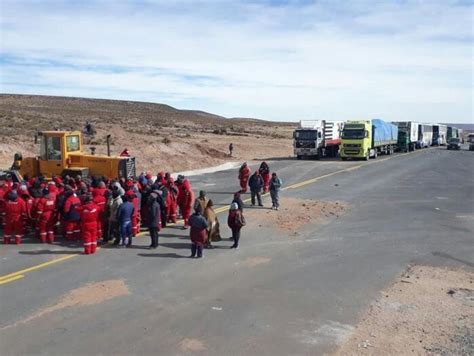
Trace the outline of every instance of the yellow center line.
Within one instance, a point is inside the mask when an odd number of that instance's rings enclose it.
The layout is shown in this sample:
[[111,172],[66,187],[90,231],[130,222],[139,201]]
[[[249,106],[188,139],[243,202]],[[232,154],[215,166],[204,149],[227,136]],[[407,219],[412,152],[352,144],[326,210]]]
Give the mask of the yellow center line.
[[24,278],[24,275],[19,274],[21,275],[16,275],[7,279],[4,279],[0,280],[0,285],[1,285],[18,280]]
[[[426,152],[428,150],[418,151],[403,153],[363,164],[353,166],[333,172],[320,176],[282,188],[281,190],[284,191],[291,189],[296,189],[311,184],[328,177],[358,169],[364,166],[377,163],[384,162],[390,159],[404,156],[416,153]],[[83,253],[79,252],[78,253],[69,255],[36,265],[25,269],[2,276],[0,276],[0,285],[15,281],[24,277],[24,274],[56,264],[78,256]],[[225,206],[214,210],[217,214],[225,212],[229,210],[231,206]],[[171,227],[183,222],[183,220],[178,220],[178,222],[167,224],[167,226]],[[140,232],[137,237],[147,236],[148,232]],[[246,203],[250,202],[252,198],[248,198],[242,201]],[[270,193],[266,193],[261,196],[266,197]],[[100,247],[97,248],[99,251]]]

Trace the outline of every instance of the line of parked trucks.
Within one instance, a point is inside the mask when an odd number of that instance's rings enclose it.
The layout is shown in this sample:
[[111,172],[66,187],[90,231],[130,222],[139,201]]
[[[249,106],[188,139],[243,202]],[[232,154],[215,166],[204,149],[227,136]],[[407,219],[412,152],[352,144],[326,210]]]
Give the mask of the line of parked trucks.
[[462,139],[462,130],[451,126],[440,124],[428,124],[409,121],[399,122],[386,122],[380,119],[373,119],[364,121],[328,121],[324,120],[306,121],[300,121],[298,128],[294,132],[294,154],[299,159],[306,157],[314,157],[318,159],[322,157],[335,157],[339,154],[342,160],[346,160],[350,158],[369,160],[371,158],[375,158],[380,154],[392,155],[395,151],[406,152],[428,147],[445,145],[452,139]]

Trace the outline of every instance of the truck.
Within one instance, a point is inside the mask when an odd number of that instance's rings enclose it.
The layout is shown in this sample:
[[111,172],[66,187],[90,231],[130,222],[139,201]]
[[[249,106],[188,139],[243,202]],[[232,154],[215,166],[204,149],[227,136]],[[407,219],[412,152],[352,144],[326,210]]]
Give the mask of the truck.
[[294,153],[298,160],[304,157],[314,157],[318,159],[325,156],[330,157],[336,157],[338,153],[341,142],[341,133],[344,126],[344,121],[338,121],[316,120],[311,121],[307,120],[302,120],[293,134],[294,142]]
[[352,158],[369,160],[369,158],[377,158],[378,154],[383,154],[392,155],[397,146],[398,138],[398,128],[395,124],[388,123],[380,119],[374,119],[363,121],[347,121],[342,132],[342,146],[340,154],[342,160],[346,160]]
[[417,141],[418,141],[418,137],[419,123],[408,121],[402,122],[392,122],[398,127],[398,131],[397,146],[398,150],[402,152],[406,152],[415,150]]
[[455,127],[451,126],[447,126],[447,139],[449,142],[449,139],[454,138],[459,138],[458,129]]
[[432,145],[437,146],[445,145],[447,142],[447,125],[439,124],[432,124],[433,130]]
[[44,131],[39,133],[40,143],[40,152],[38,156],[23,158],[20,152],[14,155],[14,161],[9,174],[21,180],[26,176],[30,177],[43,176],[50,179],[54,176],[74,176],[79,175],[83,177],[102,176],[112,179],[118,179],[123,178],[127,179],[136,177],[135,158],[133,157],[110,156],[110,134],[107,138],[107,155],[96,155],[93,150],[90,155],[83,152],[82,133],[79,131]]
[[433,126],[430,124],[420,124],[418,129],[418,137],[417,148],[426,148],[430,146],[431,146],[432,142],[433,134]]

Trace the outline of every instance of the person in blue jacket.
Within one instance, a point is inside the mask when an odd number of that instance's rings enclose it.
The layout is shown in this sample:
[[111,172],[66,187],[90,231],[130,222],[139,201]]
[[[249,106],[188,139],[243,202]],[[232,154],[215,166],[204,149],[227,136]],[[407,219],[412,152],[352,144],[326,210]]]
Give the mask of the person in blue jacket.
[[132,202],[133,198],[132,196],[129,196],[125,202],[121,204],[117,212],[117,219],[119,223],[120,231],[120,240],[115,240],[114,244],[119,245],[123,247],[130,247],[132,244],[132,217],[134,213],[134,207]]
[[258,204],[261,208],[263,206],[261,196],[261,192],[264,184],[263,179],[258,170],[256,170],[252,175],[249,180],[249,184],[251,195],[251,205],[254,206],[255,204],[255,198],[257,198]]

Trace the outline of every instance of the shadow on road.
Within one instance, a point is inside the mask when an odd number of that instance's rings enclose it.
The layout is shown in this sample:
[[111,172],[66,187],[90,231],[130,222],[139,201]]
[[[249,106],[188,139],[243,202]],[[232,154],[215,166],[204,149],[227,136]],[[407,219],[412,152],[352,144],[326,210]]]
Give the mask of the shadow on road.
[[188,243],[160,243],[160,246],[176,249],[190,249],[190,244]]
[[60,255],[60,254],[69,255],[82,254],[82,251],[75,251],[55,250],[37,250],[35,251],[19,251],[19,254],[30,255],[50,255],[48,254],[55,255],[55,254]]
[[147,254],[139,253],[138,256],[145,257],[171,258],[188,258],[188,256],[185,256],[179,255],[175,253],[157,253]]
[[455,257],[443,252],[433,252],[431,253],[435,256],[442,257],[444,258],[453,260],[466,265],[470,267],[474,267],[474,263],[461,259]]

